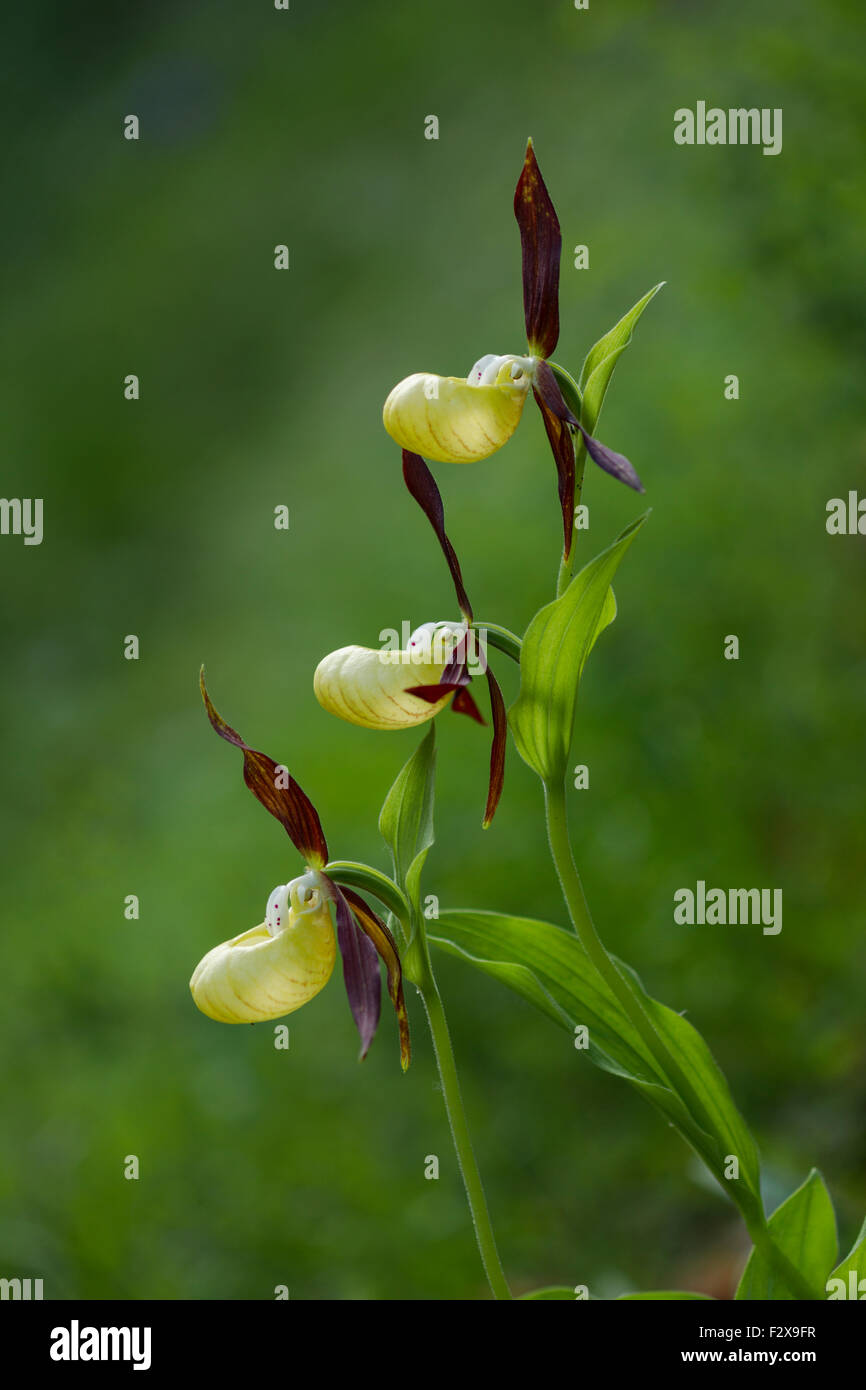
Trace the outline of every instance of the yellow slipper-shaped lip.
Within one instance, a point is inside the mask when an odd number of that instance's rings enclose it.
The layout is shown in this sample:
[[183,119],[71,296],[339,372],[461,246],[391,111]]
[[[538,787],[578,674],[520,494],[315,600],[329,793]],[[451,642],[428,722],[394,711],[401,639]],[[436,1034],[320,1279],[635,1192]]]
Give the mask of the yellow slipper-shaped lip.
[[532,379],[533,360],[510,355],[500,356],[489,354],[478,361],[467,378],[444,377],[424,372],[411,374],[392,389],[383,407],[383,420],[387,431],[401,447],[437,462],[468,463],[488,457],[508,441],[519,423]]
[[336,958],[336,941],[329,905],[330,893],[320,873],[312,871],[274,890],[269,899],[263,923],[211,949],[198,964],[189,984],[197,1008],[213,1020],[229,1023],[253,1023],[278,1018],[295,1011],[318,994],[330,978]]
[[[404,650],[378,650],[352,645],[333,651],[319,663],[314,676],[314,691],[319,702],[326,710],[349,722],[366,728],[380,730],[409,728],[428,721],[441,711],[453,697],[453,689],[447,689],[439,700],[426,699],[410,693],[413,688],[438,686],[446,669],[455,635],[465,630],[461,624],[429,623],[415,630],[410,637],[409,648]],[[443,644],[434,639],[438,630],[447,641]]]

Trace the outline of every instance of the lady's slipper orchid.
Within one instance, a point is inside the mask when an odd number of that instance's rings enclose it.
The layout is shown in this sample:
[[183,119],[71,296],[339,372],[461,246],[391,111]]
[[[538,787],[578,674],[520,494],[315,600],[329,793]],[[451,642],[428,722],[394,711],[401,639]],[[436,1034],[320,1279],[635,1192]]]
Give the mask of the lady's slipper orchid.
[[486,354],[477,361],[465,379],[416,372],[393,387],[383,407],[383,421],[389,434],[405,451],[426,456],[436,462],[471,462],[488,457],[505,444],[517,428],[530,387],[540,409],[557,468],[564,529],[564,552],[569,557],[573,538],[575,477],[574,431],[580,433],[589,456],[604,470],[641,493],[644,489],[630,461],[592,437],[566,403],[556,376],[548,362],[560,336],[558,300],[561,233],[557,216],[539,169],[530,139],[513,202],[521,237],[524,314],[528,345],[528,356]]
[[[347,721],[366,728],[384,730],[408,728],[429,721],[466,687],[448,677],[449,668],[454,666],[454,655],[465,637],[466,625],[443,622],[425,624],[412,633],[406,650],[374,649],[352,645],[333,651],[319,663],[314,676],[314,690],[319,703],[328,711]],[[417,689],[438,691],[435,701],[417,694]],[[458,711],[473,713],[463,703],[457,705]]]
[[[365,1057],[378,1025],[381,995],[380,956],[386,967],[388,989],[398,1020],[402,1067],[409,1066],[410,1046],[399,953],[389,929],[362,897],[349,887],[340,887],[327,873],[328,848],[315,807],[285,768],[251,747],[217,714],[206,689],[202,670],[201,691],[211,725],[221,738],[243,751],[244,780],[257,799],[282,825],[309,868],[306,873],[270,893],[263,923],[209,950],[196,968],[189,985],[197,1007],[210,1018],[227,1023],[255,1022],[281,1017],[297,1009],[320,992],[330,978],[339,946],[350,1007],[361,1038],[361,1057]],[[329,907],[335,907],[336,937]]]
[[383,411],[383,420],[388,433],[402,446],[438,462],[466,463],[486,458],[508,441],[519,423],[535,370],[534,359],[488,354],[475,364],[466,378],[440,377],[430,373],[415,373],[396,385],[387,398]]
[[485,723],[467,687],[471,678],[471,664],[476,662],[487,679],[491,702],[493,733],[487,801],[482,825],[490,826],[503,786],[507,721],[502,693],[486,659],[486,651],[476,639],[472,612],[457,556],[445,530],[443,501],[429,468],[419,455],[403,450],[403,472],[407,488],[430,520],[448,564],[463,617],[463,623],[426,623],[411,634],[408,649],[399,652],[352,646],[341,648],[322,659],[314,675],[314,692],[323,708],[351,723],[378,730],[403,729],[431,720],[453,699],[452,709]]
[[265,922],[212,949],[197,966],[189,985],[198,1008],[213,1020],[230,1023],[255,1022],[283,1017],[311,999],[328,983],[336,958],[336,941],[329,903],[332,895],[330,884],[318,870],[314,870],[273,891],[267,903]]

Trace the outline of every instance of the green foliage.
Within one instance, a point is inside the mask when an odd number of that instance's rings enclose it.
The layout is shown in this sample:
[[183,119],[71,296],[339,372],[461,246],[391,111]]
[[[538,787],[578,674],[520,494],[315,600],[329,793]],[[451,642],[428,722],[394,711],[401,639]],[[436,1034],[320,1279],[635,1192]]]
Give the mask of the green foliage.
[[562,596],[540,610],[530,622],[522,642],[520,694],[509,712],[509,722],[520,756],[545,781],[562,777],[568,762],[579,685],[585,663],[601,632],[615,619],[617,605],[610,584],[627,549],[647,518],[647,513],[627,527],[610,547],[584,567],[571,581]]
[[411,903],[418,909],[420,902],[420,877],[428,852],[434,841],[433,810],[435,791],[435,724],[431,723],[423,739],[398,775],[383,804],[379,819],[379,829],[392,854],[397,881],[404,888]]
[[[113,7],[110,27],[69,8],[8,7],[8,105],[28,116],[6,131],[10,173],[2,268],[8,359],[1,386],[8,451],[3,494],[45,496],[46,539],[39,549],[0,539],[3,757],[0,808],[6,999],[0,1022],[0,1213],[6,1270],[46,1277],[45,1298],[268,1298],[284,1277],[294,1299],[475,1298],[483,1290],[457,1175],[420,1187],[411,1154],[420,1133],[445,1152],[449,1136],[420,1025],[416,1063],[404,1078],[382,1038],[359,1069],[351,1019],[338,983],[291,1019],[291,1052],[275,1053],[266,1028],[220,1029],[193,1011],[185,981],[206,948],[260,920],[268,890],[302,870],[285,837],[226,773],[198,704],[195,673],[203,660],[249,736],[284,758],[320,808],[333,853],[380,863],[376,811],[416,736],[363,734],[323,715],[309,688],[316,661],[341,642],[374,642],[380,626],[452,612],[448,575],[436,573],[423,517],[411,517],[377,403],[410,370],[465,371],[483,351],[522,351],[517,234],[503,178],[530,128],[566,233],[592,243],[592,271],[563,269],[561,355],[573,364],[641,283],[671,279],[604,411],[610,441],[634,459],[655,509],[617,626],[581,695],[580,740],[593,774],[574,826],[587,888],[617,944],[703,1025],[770,1157],[768,1179],[782,1196],[813,1160],[830,1172],[845,1229],[866,1209],[862,1122],[866,1093],[856,1028],[864,993],[862,850],[866,808],[850,777],[862,733],[862,541],[825,536],[825,500],[848,492],[862,428],[863,275],[862,62],[845,9],[757,0],[731,7],[600,6],[590,34],[561,7],[503,0],[498,11],[442,0],[433,25],[424,7],[292,5],[291,31],[274,32],[274,15],[215,0],[205,26],[195,5]],[[442,973],[477,1135],[493,1134],[500,1157],[484,1174],[518,1288],[569,1276],[579,1232],[581,1267],[612,1290],[676,1281],[679,1260],[725,1254],[729,1217],[697,1188],[670,1182],[671,1132],[561,1047],[542,1016],[475,972],[443,959]],[[517,632],[547,599],[559,531],[542,426],[526,417],[512,441],[487,463],[438,473],[473,598]],[[515,756],[489,838],[476,823],[488,749],[477,725],[441,718],[435,889],[444,902],[507,903],[516,913],[555,920],[561,908],[538,814],[538,782]],[[751,105],[760,89],[802,117],[795,158],[763,159],[758,149],[678,149],[663,135],[672,91],[688,71],[698,92],[715,86],[721,51],[737,54],[730,104]],[[671,929],[671,894],[698,866],[717,881],[785,885],[786,929],[772,940],[738,929]],[[634,513],[632,495],[591,468],[584,489],[592,524],[577,545],[617,534]],[[616,139],[575,139],[575,63],[586,110],[609,109],[611,72],[618,72]],[[440,144],[422,144],[416,97],[433,83],[450,105]],[[142,141],[119,138],[120,91],[140,94]],[[540,1145],[567,1089],[581,1120]],[[720,664],[715,634],[741,633],[741,662]],[[114,643],[140,631],[142,661],[118,660]],[[269,255],[275,240],[291,243],[292,270],[275,273]],[[128,1151],[142,1155],[141,1183],[117,1177]],[[124,372],[141,373],[141,401],[121,400]],[[741,401],[722,400],[725,372],[740,373]],[[273,505],[291,505],[291,531],[273,532]],[[140,893],[141,921],[123,920],[123,895]],[[821,442],[814,443],[816,381],[822,391]]]
[[832,1272],[830,1279],[843,1280],[844,1288],[840,1296],[847,1298],[851,1296],[856,1285],[856,1296],[859,1302],[866,1292],[866,1288],[860,1290],[860,1282],[866,1280],[866,1222],[865,1220],[850,1252]]
[[[732,1100],[727,1083],[702,1037],[685,1018],[648,996],[634,973],[624,966],[658,1032],[681,1063],[695,1086],[701,1108],[699,1115],[690,1112],[672,1090],[643,1041],[573,934],[549,923],[492,912],[441,910],[431,942],[509,986],[570,1032],[584,1026],[588,1033],[587,1054],[596,1065],[630,1082],[675,1126],[701,1157],[715,1179],[737,1205],[752,1214],[760,1207],[760,1175],[757,1151],[749,1129]],[[724,1169],[731,1154],[739,1160],[739,1178],[726,1178]]]
[[617,362],[630,343],[634,329],[645,308],[663,286],[664,281],[654,287],[625,314],[590,350],[584,362],[579,383],[581,402],[579,417],[583,426],[590,434],[594,432],[606,393]]
[[[831,1199],[820,1173],[813,1169],[806,1181],[779,1206],[769,1219],[768,1225],[777,1245],[816,1291],[823,1290],[837,1255],[838,1248],[835,1215]],[[794,1297],[777,1270],[762,1250],[752,1249],[736,1292],[737,1300],[789,1300]]]
[[326,874],[341,886],[353,888],[370,895],[384,905],[405,927],[409,918],[409,903],[399,886],[388,876],[371,866],[347,861],[332,861],[326,867]]

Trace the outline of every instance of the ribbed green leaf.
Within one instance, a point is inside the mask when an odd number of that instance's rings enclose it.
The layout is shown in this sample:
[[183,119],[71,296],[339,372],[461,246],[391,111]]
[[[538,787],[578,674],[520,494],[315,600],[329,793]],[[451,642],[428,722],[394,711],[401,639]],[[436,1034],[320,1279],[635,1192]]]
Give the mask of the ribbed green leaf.
[[616,604],[610,584],[623,557],[649,512],[626,528],[615,542],[584,567],[571,581],[562,596],[539,611],[531,621],[523,640],[520,665],[521,683],[518,697],[509,712],[509,721],[519,753],[544,781],[562,776],[568,763],[579,683],[587,659],[601,632],[612,622],[616,614]]
[[[832,1202],[820,1173],[813,1169],[806,1181],[778,1207],[769,1219],[768,1225],[777,1246],[795,1267],[816,1290],[823,1290],[838,1253],[836,1226]],[[792,1300],[794,1296],[782,1277],[760,1249],[752,1249],[735,1296],[737,1300]]]
[[434,841],[433,811],[435,780],[435,726],[431,723],[428,732],[399,774],[387,795],[379,816],[379,829],[392,854],[396,879],[414,905],[418,906],[420,891],[420,875],[428,852]]
[[[441,910],[430,942],[508,985],[572,1034],[581,1024],[588,1029],[588,1055],[595,1064],[629,1081],[669,1119],[698,1153],[725,1192],[744,1210],[755,1211],[760,1207],[759,1162],[755,1143],[731,1096],[726,1080],[701,1036],[685,1018],[648,996],[634,973],[625,965],[618,967],[631,979],[646,1012],[690,1079],[699,1098],[702,1113],[693,1116],[671,1088],[642,1039],[573,934],[549,923],[491,912],[464,910]],[[726,1177],[731,1155],[738,1159],[739,1178]]]
[[628,311],[626,315],[593,346],[584,362],[579,383],[579,389],[582,397],[580,419],[583,426],[589,433],[593,433],[598,419],[609,383],[618,360],[631,341],[633,330],[644,310],[665,282],[661,282],[652,289]]

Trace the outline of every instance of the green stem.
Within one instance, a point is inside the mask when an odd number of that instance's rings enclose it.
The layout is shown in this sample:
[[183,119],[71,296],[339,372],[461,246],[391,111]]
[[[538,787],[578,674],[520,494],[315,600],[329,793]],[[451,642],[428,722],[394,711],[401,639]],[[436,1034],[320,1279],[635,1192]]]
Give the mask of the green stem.
[[460,1087],[455,1059],[442,1000],[433,971],[424,929],[421,925],[416,930],[411,951],[412,971],[410,977],[419,989],[428,1018],[447,1114],[483,1266],[494,1298],[509,1300],[512,1296],[499,1256],[482,1181],[472,1145]]
[[[568,831],[565,780],[545,782],[545,794],[548,836],[553,860],[574,929],[586,953],[633,1025],[673,1091],[677,1093],[697,1120],[703,1121],[704,1107],[692,1084],[658,1032],[631,985],[608,953],[594,925],[573,856]],[[770,1260],[796,1297],[813,1300],[820,1297],[774,1242],[763,1211],[742,1213],[754,1244]]]

